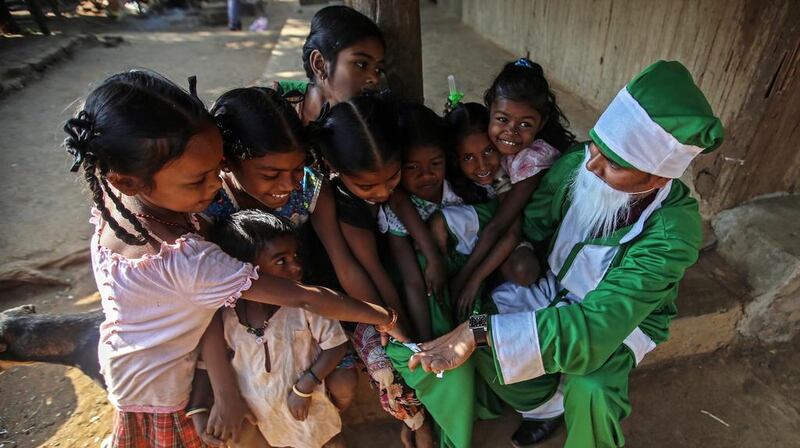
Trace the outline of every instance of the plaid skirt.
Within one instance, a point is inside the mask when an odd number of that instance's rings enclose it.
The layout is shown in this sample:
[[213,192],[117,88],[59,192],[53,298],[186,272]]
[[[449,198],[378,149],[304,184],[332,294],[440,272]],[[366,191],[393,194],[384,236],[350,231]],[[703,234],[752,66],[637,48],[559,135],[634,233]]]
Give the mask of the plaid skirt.
[[185,412],[181,410],[173,413],[152,413],[126,412],[117,410],[114,417],[114,426],[111,441],[111,448],[204,448],[205,446],[195,430],[191,418],[185,416]]

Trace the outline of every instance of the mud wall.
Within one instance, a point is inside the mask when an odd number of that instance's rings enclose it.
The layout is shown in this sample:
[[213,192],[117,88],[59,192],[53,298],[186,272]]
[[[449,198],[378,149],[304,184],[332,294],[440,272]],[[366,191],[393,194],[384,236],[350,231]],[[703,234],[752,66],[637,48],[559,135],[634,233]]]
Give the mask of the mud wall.
[[800,152],[795,149],[800,133],[800,7],[794,0],[749,1],[745,0],[667,0],[659,1],[633,0],[562,0],[557,2],[545,0],[438,0],[437,5],[489,39],[519,55],[527,55],[541,63],[548,75],[595,107],[602,108],[633,75],[656,59],[676,59],[682,61],[690,70],[727,128],[727,140],[719,152],[696,161],[689,178],[703,202],[703,211],[706,216],[763,194],[779,191],[800,191]]

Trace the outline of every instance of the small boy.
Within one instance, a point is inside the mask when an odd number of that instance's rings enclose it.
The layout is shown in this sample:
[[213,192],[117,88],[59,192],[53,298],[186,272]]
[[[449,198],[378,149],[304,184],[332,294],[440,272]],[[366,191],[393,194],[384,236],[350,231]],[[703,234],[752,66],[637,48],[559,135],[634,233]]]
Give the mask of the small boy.
[[[329,320],[301,309],[272,306],[239,299],[235,308],[226,308],[222,313],[225,340],[234,354],[231,363],[237,375],[240,391],[257,421],[258,430],[270,446],[317,447],[343,447],[340,413],[326,394],[325,379],[335,368],[346,352],[347,337],[338,321]],[[261,274],[301,281],[303,272],[298,253],[298,239],[291,222],[279,216],[255,210],[243,210],[218,223],[211,229],[209,239],[234,258],[257,265]],[[187,414],[191,414],[197,428],[204,428],[209,415],[191,407],[203,409],[198,403],[210,402],[210,397],[199,397],[194,393],[205,394],[209,387],[195,387]],[[248,446],[254,445],[253,437],[260,439],[251,426],[240,442]]]

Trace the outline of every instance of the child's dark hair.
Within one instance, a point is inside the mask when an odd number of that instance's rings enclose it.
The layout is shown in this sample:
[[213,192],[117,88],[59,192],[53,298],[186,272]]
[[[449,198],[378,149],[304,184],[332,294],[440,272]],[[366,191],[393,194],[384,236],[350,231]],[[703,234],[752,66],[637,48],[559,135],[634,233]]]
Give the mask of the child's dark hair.
[[440,148],[445,156],[446,178],[456,194],[470,204],[483,202],[488,199],[484,190],[471,182],[464,176],[458,165],[457,155],[452,148],[452,143],[445,120],[438,115],[434,111],[423,105],[415,103],[406,103],[399,106],[398,121],[398,141],[405,156],[411,148],[418,146],[434,146]]
[[[117,237],[127,244],[138,245],[146,244],[150,236],[134,214],[123,205],[120,198],[112,191],[106,177],[109,171],[137,177],[150,185],[154,175],[168,162],[182,156],[189,138],[213,125],[213,120],[200,99],[155,72],[143,70],[132,70],[111,76],[89,94],[79,112],[65,123],[64,130],[68,135],[64,142],[66,149],[74,157],[73,172],[83,165],[84,176],[92,192],[94,204]],[[106,197],[112,201],[120,215],[132,224],[137,234],[132,234],[120,225],[106,206]]]
[[385,47],[384,37],[380,29],[374,22],[364,15],[350,7],[339,5],[325,7],[318,11],[312,19],[309,33],[303,47],[302,58],[303,66],[307,76],[311,82],[316,82],[310,59],[311,54],[314,50],[318,50],[326,61],[330,62],[330,77],[335,70],[338,53],[342,50],[366,38],[375,38]]
[[211,111],[222,133],[225,157],[229,159],[240,160],[260,157],[273,152],[289,152],[307,146],[306,132],[294,108],[275,90],[261,87],[236,88],[225,93],[216,100]]
[[335,105],[319,120],[310,124],[308,129],[322,157],[332,169],[344,174],[349,174],[367,171],[375,171],[389,162],[400,161],[401,157],[397,133],[397,115],[395,103],[376,94],[361,95]]
[[556,98],[545,77],[542,67],[526,58],[521,58],[515,61],[507,63],[484,95],[484,101],[487,108],[491,108],[492,103],[498,98],[504,98],[512,101],[526,103],[536,110],[542,117],[544,125],[538,133],[536,138],[541,138],[562,152],[566,150],[575,143],[575,135],[567,130],[569,122],[556,103]]
[[432,146],[439,147],[443,152],[448,144],[446,130],[443,119],[432,110],[421,104],[408,102],[399,105],[398,110],[398,143],[404,155],[412,148],[416,146]]
[[478,103],[469,102],[467,103],[460,103],[447,114],[444,119],[447,126],[449,138],[447,149],[447,178],[455,192],[468,204],[474,204],[488,201],[489,197],[486,190],[473,182],[464,175],[459,164],[458,148],[469,135],[476,134],[488,134],[489,113],[486,107]]
[[209,231],[209,240],[217,245],[229,255],[243,262],[255,263],[259,254],[269,242],[277,238],[285,236],[296,236],[296,231],[291,221],[283,217],[270,213],[253,209],[239,211],[214,224]]

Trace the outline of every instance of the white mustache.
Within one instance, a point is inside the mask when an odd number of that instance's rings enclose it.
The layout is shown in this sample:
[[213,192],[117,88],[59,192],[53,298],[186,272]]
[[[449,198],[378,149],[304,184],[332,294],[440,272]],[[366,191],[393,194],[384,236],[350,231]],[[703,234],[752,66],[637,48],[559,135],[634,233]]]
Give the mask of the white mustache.
[[615,190],[609,186],[601,179],[585,167],[590,157],[588,152],[577,172],[571,186],[571,206],[577,213],[579,227],[588,236],[606,238],[617,229],[618,224],[625,221],[629,218],[632,200],[631,194]]

